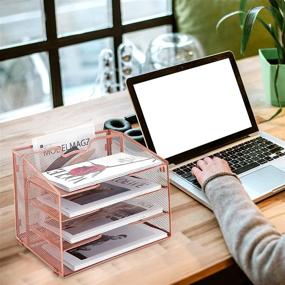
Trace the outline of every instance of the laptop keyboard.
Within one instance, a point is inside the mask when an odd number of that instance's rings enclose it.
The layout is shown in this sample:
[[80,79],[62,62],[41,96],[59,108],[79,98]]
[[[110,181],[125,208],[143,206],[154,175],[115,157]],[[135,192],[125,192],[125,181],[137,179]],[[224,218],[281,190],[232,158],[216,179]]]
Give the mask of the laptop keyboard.
[[[259,137],[252,140],[248,141],[215,154],[210,157],[216,156],[227,161],[233,172],[237,174],[240,174],[251,169],[285,155],[285,150],[284,148],[269,141],[261,137]],[[196,161],[180,167],[174,170],[174,172],[193,184],[198,188],[201,189],[199,184],[195,177],[191,173],[192,167],[196,166]]]

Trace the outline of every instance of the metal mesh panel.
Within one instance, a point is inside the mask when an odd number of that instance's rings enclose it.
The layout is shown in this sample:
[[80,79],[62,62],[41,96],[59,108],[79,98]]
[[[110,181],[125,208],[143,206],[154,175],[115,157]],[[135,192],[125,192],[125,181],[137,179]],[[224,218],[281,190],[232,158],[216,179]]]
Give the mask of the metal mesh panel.
[[169,211],[169,207],[168,190],[165,188],[162,189],[148,194],[146,194],[137,198],[131,200],[143,202],[150,204],[157,205],[163,208],[163,212],[168,213]]
[[[61,221],[60,204],[60,196],[44,183],[37,184],[38,173],[27,164],[25,168],[26,177],[27,177],[25,198],[26,206],[26,219],[27,229],[26,231],[27,235],[26,242],[29,248],[41,258],[45,262],[57,272],[61,275],[62,269],[62,261],[61,257],[62,247],[61,229],[60,225]],[[45,248],[52,245],[56,254],[51,255],[47,253]],[[42,202],[42,197],[49,201],[53,207],[48,206]]]
[[161,206],[163,209],[163,213],[150,218],[145,221],[148,224],[166,232],[170,232],[170,222],[169,215],[170,215],[169,211],[170,207],[169,202],[168,191],[167,187],[162,189],[142,196],[135,199],[140,200],[149,203]]
[[162,185],[162,186],[167,187],[168,185],[168,180],[167,171],[167,167],[163,165],[164,166],[159,166],[142,171],[134,174],[134,176],[142,178],[144,178],[153,182],[155,182]]
[[164,230],[164,231],[169,233],[171,227],[169,217],[168,215],[164,215],[150,219],[148,219],[147,223],[159,229]]
[[23,161],[23,155],[27,153],[31,152],[31,148],[26,148],[28,149],[22,149],[18,151],[13,153],[13,160],[14,178],[15,200],[15,204],[16,218],[17,216],[16,223],[16,230],[18,238],[19,238],[22,242],[26,231],[25,210],[24,184],[25,184],[24,180]]

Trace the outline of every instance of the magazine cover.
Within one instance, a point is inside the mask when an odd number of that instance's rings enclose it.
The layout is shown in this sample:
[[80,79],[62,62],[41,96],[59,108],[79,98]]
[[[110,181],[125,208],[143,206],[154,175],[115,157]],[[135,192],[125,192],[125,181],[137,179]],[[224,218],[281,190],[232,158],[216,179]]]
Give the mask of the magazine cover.
[[77,155],[76,153],[66,157],[58,156],[62,153],[67,154],[73,151],[87,148],[91,140],[95,138],[95,130],[94,123],[90,122],[73,128],[66,129],[62,131],[56,132],[38,137],[32,139],[33,150],[36,151],[42,150],[42,153],[35,156],[36,163],[38,168],[47,171],[64,166],[68,162],[75,159]]
[[[131,199],[144,194],[150,193],[157,190],[161,189],[161,185],[157,183],[145,179],[132,176],[123,176],[101,184],[98,188],[93,189],[70,196],[66,198],[61,198],[61,210],[64,215],[70,218],[74,217],[109,206],[113,204]],[[55,203],[51,200],[51,196],[47,194],[47,195],[38,196],[37,198],[40,202],[49,206],[56,209],[57,207]]]
[[161,164],[161,161],[154,158],[135,156],[121,152],[116,154],[68,166],[44,172],[43,175],[54,184],[66,191],[70,192],[109,180],[138,171],[142,170],[149,167],[153,167]]
[[[82,217],[75,220],[68,221],[63,224],[63,230],[62,232],[64,240],[68,241],[70,243],[75,243],[83,240],[103,233],[122,226],[144,219],[148,218],[163,212],[163,207],[154,205],[141,200],[139,201],[131,201],[118,203],[114,205],[110,206],[98,211],[91,215],[86,217]],[[58,225],[56,228],[52,219],[46,219],[42,226],[58,234]]]
[[132,225],[134,224],[121,227],[113,230],[102,234],[100,238],[92,242],[86,244],[74,249],[69,250],[64,253],[64,264],[72,270],[75,271],[107,259],[126,252],[131,250],[161,239],[167,237],[167,233],[163,231],[151,227],[144,224]]

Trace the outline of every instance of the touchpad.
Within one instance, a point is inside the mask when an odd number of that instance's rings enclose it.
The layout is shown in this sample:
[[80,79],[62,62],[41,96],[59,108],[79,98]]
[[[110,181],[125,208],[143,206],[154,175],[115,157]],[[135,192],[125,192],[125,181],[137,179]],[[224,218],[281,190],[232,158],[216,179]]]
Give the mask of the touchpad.
[[240,178],[241,181],[248,193],[251,197],[254,196],[273,191],[273,190],[278,188],[284,185],[285,187],[285,172],[273,166],[267,166],[262,168],[244,176]]

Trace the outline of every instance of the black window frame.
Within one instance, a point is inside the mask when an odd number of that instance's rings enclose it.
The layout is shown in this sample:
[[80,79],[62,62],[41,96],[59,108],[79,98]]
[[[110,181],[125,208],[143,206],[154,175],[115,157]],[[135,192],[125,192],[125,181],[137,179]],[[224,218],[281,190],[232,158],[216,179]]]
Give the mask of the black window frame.
[[[63,95],[61,73],[59,55],[59,49],[65,47],[77,44],[109,37],[113,38],[113,46],[115,52],[123,40],[123,34],[166,25],[172,26],[172,32],[176,32],[176,27],[174,14],[174,0],[172,0],[172,9],[171,14],[140,21],[124,24],[122,22],[121,1],[117,0],[110,0],[112,5],[112,18],[113,22],[112,27],[66,36],[58,37],[57,33],[55,0],[43,0],[46,34],[46,40],[34,43],[25,44],[14,47],[2,49],[0,51],[0,61],[8,60],[41,52],[45,52],[48,54],[49,62],[50,77],[52,93],[53,107],[63,106]],[[118,62],[117,53],[114,52],[116,69],[118,69]]]

